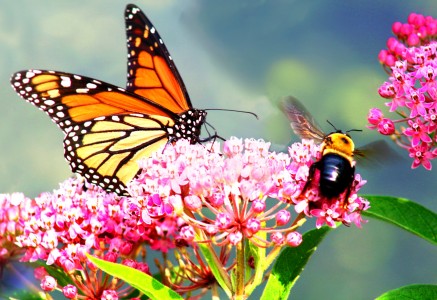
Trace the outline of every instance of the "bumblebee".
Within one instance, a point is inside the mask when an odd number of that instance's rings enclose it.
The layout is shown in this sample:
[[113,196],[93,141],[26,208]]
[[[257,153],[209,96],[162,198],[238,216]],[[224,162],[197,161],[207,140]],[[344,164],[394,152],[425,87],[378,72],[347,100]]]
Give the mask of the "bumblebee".
[[361,153],[361,151],[355,149],[354,142],[347,132],[354,131],[361,131],[355,129],[344,132],[335,128],[328,120],[335,131],[328,134],[324,133],[317,124],[313,117],[298,100],[292,97],[286,97],[282,103],[282,108],[289,119],[294,133],[304,139],[312,139],[317,143],[321,144],[321,158],[311,165],[308,180],[302,192],[303,194],[313,182],[316,171],[319,171],[318,185],[320,194],[327,198],[335,198],[345,193],[344,199],[348,199],[355,175],[355,165],[354,154]]

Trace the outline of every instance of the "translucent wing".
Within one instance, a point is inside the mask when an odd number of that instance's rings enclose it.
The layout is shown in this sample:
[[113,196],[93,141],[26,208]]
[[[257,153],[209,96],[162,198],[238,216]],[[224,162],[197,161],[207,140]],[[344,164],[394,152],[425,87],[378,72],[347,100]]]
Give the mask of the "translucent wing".
[[180,113],[185,111],[192,107],[189,97],[181,77],[163,41],[155,28],[142,11],[136,5],[130,4],[126,6],[125,16],[127,40],[128,58],[127,90],[131,91],[137,94],[156,102],[176,113]]
[[299,101],[295,97],[288,96],[281,102],[282,109],[290,121],[291,128],[293,129],[294,133],[303,139],[310,139],[314,140],[320,144],[323,140],[325,135],[313,117]]
[[365,145],[359,148],[354,150],[354,157],[360,165],[366,167],[372,167],[391,164],[392,163],[398,162],[403,159],[401,155],[396,152],[385,140],[379,140]]

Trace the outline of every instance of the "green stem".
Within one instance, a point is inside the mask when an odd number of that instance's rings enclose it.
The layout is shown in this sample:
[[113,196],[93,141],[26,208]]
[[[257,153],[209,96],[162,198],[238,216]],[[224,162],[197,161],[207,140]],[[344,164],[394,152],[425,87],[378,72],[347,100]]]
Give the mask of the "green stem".
[[245,299],[244,290],[245,280],[244,282],[245,266],[245,254],[244,249],[245,249],[243,240],[242,240],[238,243],[236,253],[236,284],[235,295],[234,299],[238,300]]
[[221,299],[219,297],[218,285],[217,284],[213,284],[211,287],[212,300],[217,300]]

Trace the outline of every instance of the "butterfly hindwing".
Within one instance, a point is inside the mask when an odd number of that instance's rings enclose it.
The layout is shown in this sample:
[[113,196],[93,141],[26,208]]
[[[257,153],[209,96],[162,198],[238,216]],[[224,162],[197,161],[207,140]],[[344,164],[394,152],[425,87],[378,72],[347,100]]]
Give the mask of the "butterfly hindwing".
[[167,129],[174,125],[172,120],[166,117],[136,114],[101,117],[74,126],[66,135],[64,139],[65,156],[73,171],[81,174],[90,182],[101,186],[108,191],[113,191],[119,194],[124,194],[125,185],[139,172],[138,160],[143,157],[149,157],[154,152],[167,143],[169,135]]
[[155,28],[142,11],[136,5],[130,4],[126,7],[125,15],[128,55],[127,91],[128,90],[154,101],[158,101],[168,108],[175,112],[180,113],[186,111],[192,106],[184,84],[180,75],[163,41]]

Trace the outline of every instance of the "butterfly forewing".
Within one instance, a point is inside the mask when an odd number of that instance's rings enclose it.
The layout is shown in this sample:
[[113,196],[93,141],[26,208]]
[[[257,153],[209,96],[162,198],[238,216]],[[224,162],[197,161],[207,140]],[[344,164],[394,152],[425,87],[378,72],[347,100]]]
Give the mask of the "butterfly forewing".
[[188,94],[181,77],[166,47],[155,28],[152,24],[140,9],[134,5],[131,4],[127,6],[125,13],[126,29],[128,52],[128,63],[127,86],[128,90],[147,98],[152,99],[158,99],[166,107],[175,112],[180,113],[188,110],[191,106]]
[[74,124],[91,120],[98,117],[130,113],[157,114],[175,118],[175,114],[168,110],[153,102],[138,96],[114,85],[83,76],[60,72],[40,70],[27,70],[18,72],[12,76],[11,83],[16,92],[23,98],[47,113],[50,117],[61,129],[65,131]]

